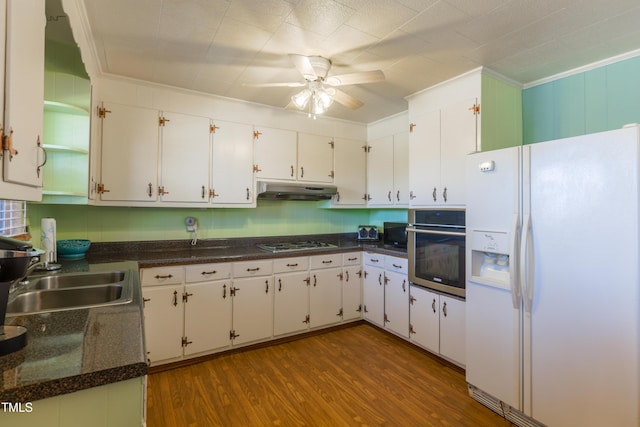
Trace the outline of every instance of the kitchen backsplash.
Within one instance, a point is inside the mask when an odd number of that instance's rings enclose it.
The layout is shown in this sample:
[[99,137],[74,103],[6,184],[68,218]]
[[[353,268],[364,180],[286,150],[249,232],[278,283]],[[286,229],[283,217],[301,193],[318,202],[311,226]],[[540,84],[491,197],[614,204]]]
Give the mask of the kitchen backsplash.
[[44,217],[56,218],[58,239],[72,239],[76,238],[89,239],[95,242],[135,241],[190,239],[192,234],[186,231],[184,220],[188,215],[198,219],[198,239],[217,238],[272,236],[356,232],[357,225],[364,224],[382,225],[383,221],[407,221],[407,209],[390,210],[352,209],[320,209],[313,202],[259,201],[257,209],[207,209],[102,207],[70,205],[49,205],[30,203],[27,210],[28,220],[34,246],[40,245],[40,220]]

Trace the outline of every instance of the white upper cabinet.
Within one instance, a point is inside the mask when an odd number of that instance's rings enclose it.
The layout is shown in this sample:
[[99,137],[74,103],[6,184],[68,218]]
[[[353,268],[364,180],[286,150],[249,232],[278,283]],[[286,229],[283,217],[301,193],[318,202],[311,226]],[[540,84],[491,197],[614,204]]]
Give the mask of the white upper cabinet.
[[97,191],[102,201],[122,201],[153,202],[157,200],[156,186],[158,179],[159,146],[158,142],[159,130],[159,114],[157,110],[112,103],[104,103],[101,110],[102,114],[101,179]]
[[254,148],[255,164],[254,169],[256,179],[295,180],[297,176],[297,135],[295,131],[263,127],[254,127]]
[[409,155],[408,148],[409,140],[407,131],[378,138],[369,142],[367,150],[368,154],[367,179],[368,191],[366,196],[369,206],[380,207],[407,206],[409,199],[409,188],[408,175]]
[[[0,20],[5,24],[4,13],[6,4],[6,44],[4,75],[4,120],[2,124],[5,135],[10,136],[11,147],[3,147],[3,178],[5,182],[22,186],[39,189],[26,191],[27,197],[19,197],[37,200],[41,199],[42,175],[42,168],[46,162],[46,154],[42,146],[44,87],[44,60],[45,0],[7,0],[0,3],[3,12]],[[11,190],[8,186],[6,195],[4,184],[0,190],[0,198],[12,197]]]
[[334,156],[335,174],[334,183],[337,187],[338,192],[333,201],[334,206],[364,206],[366,203],[364,197],[366,190],[366,154],[364,148],[364,142],[345,138],[335,138]]
[[161,137],[161,166],[158,192],[162,201],[169,202],[207,203],[209,199],[209,155],[210,139],[210,131],[211,123],[209,118],[168,112],[162,112],[160,117]]
[[213,147],[211,178],[211,203],[218,205],[236,206],[241,205],[255,205],[252,168],[253,160],[253,130],[252,125],[214,120]]
[[326,136],[303,133],[298,133],[298,180],[303,181],[313,182],[332,183],[334,175],[333,163],[334,143],[332,138]]

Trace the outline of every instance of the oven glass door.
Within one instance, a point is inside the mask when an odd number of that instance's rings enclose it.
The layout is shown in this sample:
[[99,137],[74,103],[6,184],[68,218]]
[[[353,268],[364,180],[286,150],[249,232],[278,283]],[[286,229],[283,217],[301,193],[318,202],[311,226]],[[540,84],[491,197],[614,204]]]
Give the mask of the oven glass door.
[[410,280],[414,283],[458,296],[465,297],[465,233],[463,232],[437,230],[430,227],[414,227],[408,229],[410,251],[414,252],[409,257],[409,265]]

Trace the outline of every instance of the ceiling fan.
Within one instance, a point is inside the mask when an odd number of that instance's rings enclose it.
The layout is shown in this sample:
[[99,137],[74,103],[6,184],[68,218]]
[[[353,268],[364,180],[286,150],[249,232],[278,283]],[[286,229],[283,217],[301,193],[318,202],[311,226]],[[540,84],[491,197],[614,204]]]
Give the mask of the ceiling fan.
[[291,102],[284,108],[306,110],[309,116],[314,118],[318,114],[322,114],[334,101],[354,110],[362,106],[363,102],[335,87],[350,85],[377,82],[385,80],[385,74],[380,70],[360,72],[329,76],[328,72],[332,64],[331,60],[320,56],[307,56],[296,54],[289,54],[291,61],[304,78],[304,82],[292,82],[257,84],[249,85],[256,87],[304,87],[303,90],[291,97]]

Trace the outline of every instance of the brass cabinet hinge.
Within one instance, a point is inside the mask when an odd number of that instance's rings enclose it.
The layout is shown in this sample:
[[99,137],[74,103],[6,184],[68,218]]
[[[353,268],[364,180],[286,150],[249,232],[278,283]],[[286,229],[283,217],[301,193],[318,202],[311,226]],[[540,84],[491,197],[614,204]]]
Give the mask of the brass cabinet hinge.
[[220,128],[221,127],[219,127],[215,125],[210,125],[209,129],[210,133],[216,133],[216,130]]
[[188,339],[185,335],[185,337],[182,337],[182,347],[186,347],[187,345],[192,344],[192,341],[188,341]]
[[480,113],[480,104],[474,104],[474,105],[468,108],[468,110],[472,111],[474,115],[479,115]]
[[328,175],[329,177],[333,178],[335,177],[335,173],[332,169]]
[[260,132],[256,130],[256,131],[253,132],[253,135],[254,139],[259,139],[259,136],[262,135],[262,132]]
[[182,296],[182,299],[184,303],[187,303],[188,301],[188,297],[193,296],[193,294],[192,293],[184,292]]
[[258,167],[260,166],[256,164],[254,165],[253,166],[253,172],[255,173],[263,171]]
[[305,317],[305,319],[301,322],[304,323],[309,324],[310,320],[310,315],[307,314]]
[[170,120],[165,118],[165,117],[160,116],[162,117],[159,117],[159,126],[165,126],[166,122],[169,122]]
[[364,149],[365,153],[369,153],[371,150],[371,146],[366,145],[362,147]]
[[103,107],[98,107],[98,117],[101,118],[106,118],[106,114],[109,113],[113,112],[112,111],[107,109]]
[[333,149],[335,148],[335,144],[334,141],[329,141],[328,143],[331,147]]
[[105,189],[105,185],[100,183],[101,184],[96,184],[96,193],[101,194],[103,194],[107,192],[110,192],[110,190],[107,190]]
[[230,330],[229,339],[232,340],[238,337],[239,335],[235,333],[235,330]]
[[414,129],[417,125],[414,123],[410,123],[409,125],[409,129],[410,133],[412,133]]
[[215,192],[215,189],[213,189],[209,191],[209,196],[210,198],[214,198],[220,196],[220,195]]

